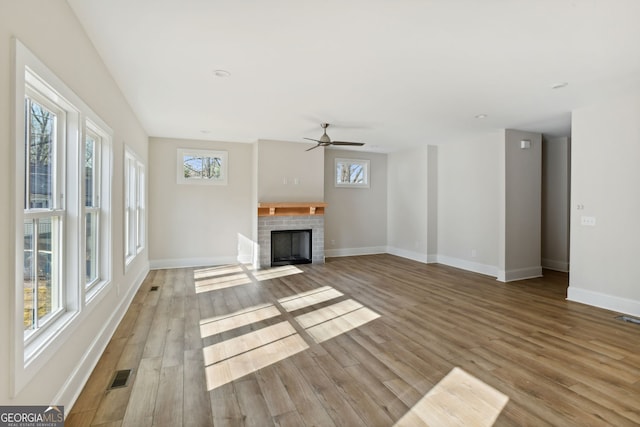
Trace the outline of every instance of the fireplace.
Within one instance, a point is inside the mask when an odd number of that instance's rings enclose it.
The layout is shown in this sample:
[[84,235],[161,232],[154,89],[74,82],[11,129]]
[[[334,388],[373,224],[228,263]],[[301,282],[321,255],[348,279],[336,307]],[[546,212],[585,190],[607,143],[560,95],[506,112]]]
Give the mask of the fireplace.
[[312,263],[312,229],[306,229],[304,230],[275,230],[271,231],[271,266],[278,266],[294,264],[303,264]]
[[[272,255],[273,246],[272,239],[272,232],[289,231],[312,231],[302,241],[304,247],[310,242],[311,248],[308,254],[303,254],[312,264],[324,264],[324,210],[327,204],[323,202],[260,202],[258,206],[258,253],[257,259],[259,268],[267,268],[284,264],[275,264]],[[297,258],[301,253],[298,247],[299,243],[294,243],[297,254],[288,256]],[[278,260],[286,264],[292,264],[292,262],[284,260]]]

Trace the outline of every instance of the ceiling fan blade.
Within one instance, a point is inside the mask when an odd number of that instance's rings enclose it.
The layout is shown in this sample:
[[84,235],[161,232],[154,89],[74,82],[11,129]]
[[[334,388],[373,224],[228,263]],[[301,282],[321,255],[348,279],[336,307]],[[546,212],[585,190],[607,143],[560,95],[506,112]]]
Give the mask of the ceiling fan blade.
[[366,144],[364,143],[358,142],[354,142],[336,141],[332,141],[331,144],[332,145],[352,146],[362,146]]
[[310,151],[322,145],[319,142],[318,144],[304,151]]
[[316,139],[308,138],[304,137],[303,139],[305,139],[313,141],[319,143],[321,143],[321,141]]

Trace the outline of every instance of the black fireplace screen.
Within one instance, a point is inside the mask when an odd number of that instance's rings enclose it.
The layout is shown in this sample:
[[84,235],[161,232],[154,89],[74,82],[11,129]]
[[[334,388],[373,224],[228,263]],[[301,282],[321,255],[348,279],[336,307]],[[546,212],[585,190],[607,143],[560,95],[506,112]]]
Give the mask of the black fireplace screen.
[[285,230],[271,231],[271,266],[279,266],[293,264],[312,263],[312,229],[307,230]]

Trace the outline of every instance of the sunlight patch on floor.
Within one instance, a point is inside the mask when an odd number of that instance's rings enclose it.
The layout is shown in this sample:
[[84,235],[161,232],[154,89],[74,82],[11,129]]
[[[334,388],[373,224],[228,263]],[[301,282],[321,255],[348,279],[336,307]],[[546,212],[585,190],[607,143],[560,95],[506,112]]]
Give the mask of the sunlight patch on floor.
[[194,270],[194,278],[196,281],[202,279],[213,277],[217,277],[226,275],[234,273],[239,273],[243,271],[242,266],[240,265],[222,265],[224,266],[211,267],[203,268]]
[[202,268],[194,270],[194,280],[196,293],[201,293],[221,290],[253,283],[256,281],[260,281],[289,276],[289,275],[303,273],[303,271],[293,265],[288,265],[261,270],[255,270],[249,265],[225,265],[223,266]]
[[[330,302],[345,295],[331,286],[325,286],[278,299],[277,302],[260,304],[228,314],[200,320],[200,335],[204,338],[256,324],[250,329],[261,328],[216,343],[203,348],[206,383],[209,391],[280,361],[309,348],[308,342],[322,343],[343,333],[359,327],[379,317],[378,314],[351,299],[344,300],[300,315],[290,321],[284,320],[270,326],[263,326],[265,320],[283,316],[287,313],[320,304]],[[201,278],[196,280],[196,292],[222,289],[243,283],[244,278],[252,283],[251,276],[258,280],[266,280],[303,272],[295,266],[288,266],[251,272],[246,266],[241,266],[242,275],[232,268],[201,272]],[[296,322],[308,333],[304,338],[297,332],[294,326]],[[223,272],[227,273],[216,276],[214,272]]]
[[302,308],[317,304],[343,296],[343,294],[330,286],[326,286],[309,291],[300,293],[292,296],[279,299],[278,302],[288,313]]
[[[284,337],[244,352],[237,354],[237,355],[205,367],[205,372],[207,387],[209,391],[278,362],[309,348],[303,339],[294,331],[294,335],[289,335]],[[264,342],[270,340],[267,336],[266,338],[260,337],[258,341]],[[247,348],[243,343],[242,349]],[[210,355],[210,357],[215,357],[215,355]],[[260,333],[260,330],[254,332]]]
[[244,273],[217,277],[212,277],[195,281],[195,287],[196,293],[208,292],[252,283],[252,280]]
[[251,273],[258,281],[266,280],[302,273],[303,271],[296,267],[292,265],[286,265],[286,266],[270,268],[268,269],[255,271]]
[[509,400],[507,396],[456,366],[452,371],[433,388],[419,401],[396,423],[393,427],[407,427],[426,426],[439,427],[466,426],[491,427]]
[[281,315],[280,311],[272,304],[261,304],[226,315],[202,320],[200,322],[200,333],[202,338],[210,336],[254,323]]
[[326,307],[295,317],[295,319],[317,343],[321,343],[348,331],[352,330],[380,317],[378,314],[352,299],[348,299]]
[[265,345],[292,335],[296,335],[296,331],[289,322],[285,321],[233,338],[208,346],[203,349],[203,353],[205,366],[209,366]]

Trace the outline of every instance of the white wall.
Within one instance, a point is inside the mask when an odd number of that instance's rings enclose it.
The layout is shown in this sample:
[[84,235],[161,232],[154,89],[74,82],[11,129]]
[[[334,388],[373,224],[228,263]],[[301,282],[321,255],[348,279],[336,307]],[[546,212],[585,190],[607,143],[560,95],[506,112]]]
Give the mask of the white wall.
[[542,242],[541,261],[544,268],[567,272],[569,271],[569,228],[570,146],[569,137],[545,139],[543,135],[542,186]]
[[[638,186],[640,182],[640,125],[640,95],[637,91],[588,107],[577,109],[572,114],[571,193],[571,269],[568,299],[598,306],[635,315],[640,315],[640,264],[637,259],[640,253],[640,200]],[[595,217],[596,226],[581,226],[581,216]]]
[[[149,257],[152,268],[165,268],[182,266],[215,265],[238,262],[238,245],[252,238],[252,219],[256,211],[252,198],[254,173],[253,156],[254,144],[249,144],[157,138],[151,138],[149,145],[149,210],[151,214],[149,224]],[[228,185],[177,184],[177,152],[179,148],[226,151],[228,156]]]
[[[387,229],[387,154],[380,154],[345,150],[325,149],[324,183],[325,197],[324,201],[328,203],[325,213],[325,257],[378,253],[386,253]],[[335,186],[335,158],[361,159],[370,161],[369,170],[369,188],[347,188]]]
[[324,149],[319,148],[309,151],[304,151],[311,146],[307,144],[280,141],[260,140],[258,144],[257,160],[258,166],[258,189],[257,194],[259,202],[314,202],[323,201],[324,195]]
[[4,238],[0,250],[0,327],[0,405],[40,404],[63,404],[68,411],[92,370],[116,325],[148,270],[147,251],[141,253],[124,273],[123,224],[123,160],[125,143],[132,148],[143,161],[147,161],[147,136],[65,1],[61,0],[37,1],[0,1],[0,94],[0,194],[0,236],[14,236],[15,191],[20,190],[22,183],[16,183],[13,173],[14,145],[11,135],[13,125],[10,96],[13,92],[12,81],[12,37],[17,37],[29,49],[114,130],[113,146],[112,217],[111,241],[113,271],[112,282],[100,297],[82,311],[72,327],[65,330],[58,339],[61,348],[49,357],[42,369],[26,368],[35,377],[12,396],[9,385],[13,370],[10,351],[14,337],[10,329],[11,317],[15,310],[11,287],[16,281],[14,267],[15,245],[11,238]]
[[[504,165],[501,169],[504,173],[504,183],[500,185],[504,192],[501,196],[501,218],[504,218],[504,238],[499,241],[500,259],[499,263],[498,280],[509,281],[541,276],[541,219],[542,141],[541,134],[507,129],[504,133]],[[523,149],[520,143],[524,140],[530,141],[530,148]]]
[[388,154],[387,167],[388,190],[387,203],[387,249],[389,253],[428,263],[430,255],[427,250],[435,245],[429,243],[430,235],[429,224],[435,222],[429,220],[429,212],[435,215],[434,207],[429,205],[429,148],[425,147],[400,151]]
[[504,140],[501,134],[496,133],[477,136],[478,138],[438,147],[438,262],[493,276],[497,275],[498,256],[500,189],[501,166],[500,161],[501,154],[504,150]]

